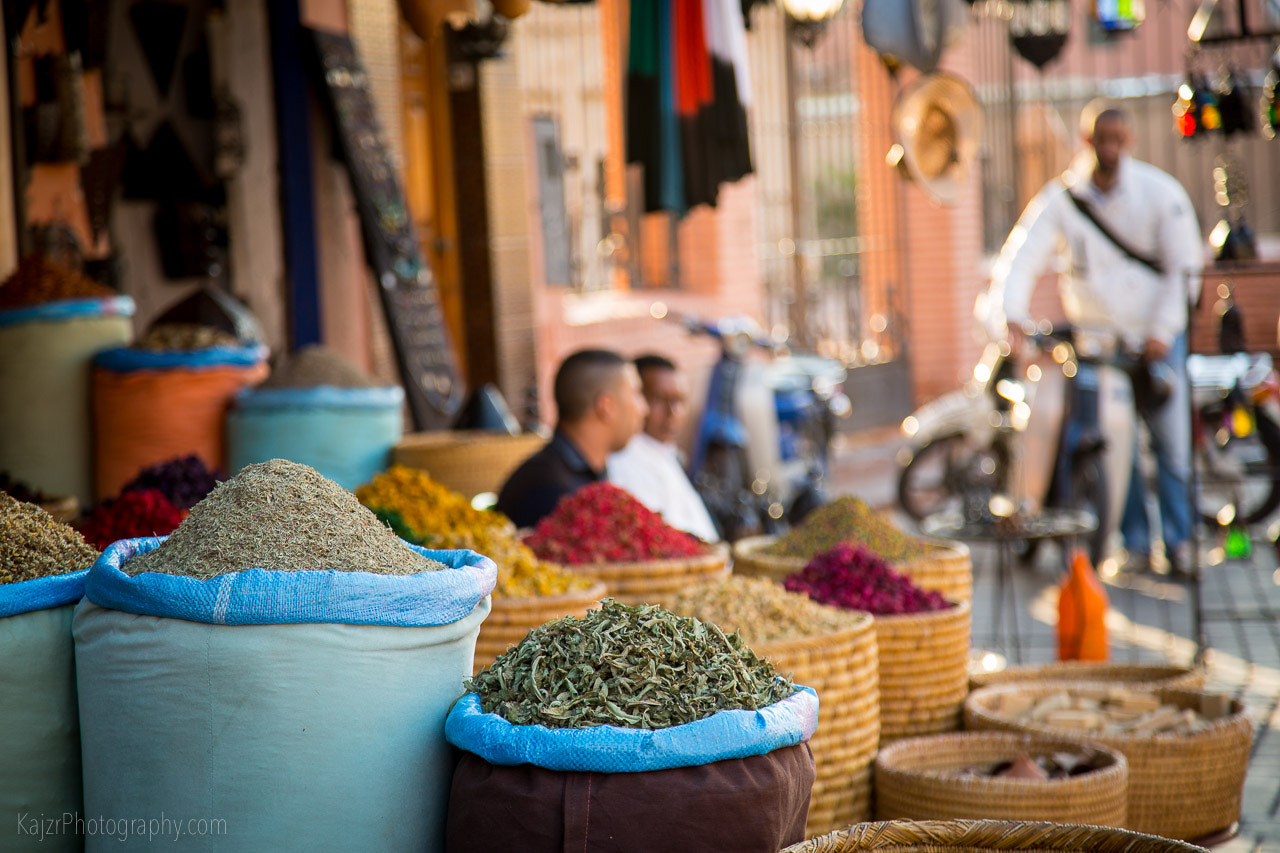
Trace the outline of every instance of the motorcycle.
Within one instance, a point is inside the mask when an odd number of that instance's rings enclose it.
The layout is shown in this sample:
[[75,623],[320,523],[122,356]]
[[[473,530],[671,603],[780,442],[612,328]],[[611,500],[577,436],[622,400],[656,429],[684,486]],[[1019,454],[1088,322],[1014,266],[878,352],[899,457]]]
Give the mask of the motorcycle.
[[[964,388],[939,397],[905,418],[901,427],[908,444],[899,454],[898,503],[916,522],[941,511],[963,511],[966,517],[981,512],[989,498],[1007,496],[1020,514],[1033,514],[1045,507],[1085,509],[1100,521],[1087,546],[1094,563],[1105,557],[1111,535],[1118,527],[1126,489],[1135,425],[1131,387],[1116,354],[1082,356],[1075,350],[1069,330],[1027,336],[1031,356],[1021,366],[1013,359],[1008,342],[988,343]],[[1036,549],[1028,543],[1019,555],[1029,563]]]
[[1192,437],[1197,474],[1197,508],[1204,522],[1211,526],[1236,524],[1251,525],[1264,519],[1280,506],[1280,381],[1269,354],[1240,352],[1230,355],[1189,355],[1187,362],[1193,405]]
[[[729,318],[713,322],[690,317],[671,317],[682,322],[691,334],[710,336],[720,344],[720,356],[713,368],[693,450],[689,475],[722,535],[728,541],[760,533],[774,533],[799,521],[811,510],[825,502],[824,482],[829,468],[829,452],[837,421],[851,413],[853,407],[841,387],[846,372],[842,362],[817,356],[792,354],[762,334],[748,318]],[[763,363],[748,356],[755,350],[770,357]]]

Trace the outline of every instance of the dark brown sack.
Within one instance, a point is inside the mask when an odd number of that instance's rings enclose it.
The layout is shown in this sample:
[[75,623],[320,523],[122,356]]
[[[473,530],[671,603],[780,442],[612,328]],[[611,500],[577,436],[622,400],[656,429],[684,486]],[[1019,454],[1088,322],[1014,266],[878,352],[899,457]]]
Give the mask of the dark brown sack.
[[815,773],[812,752],[806,742],[761,755],[681,768],[633,773],[554,772],[528,764],[499,767],[465,751],[454,773],[447,823],[446,851],[518,850],[527,853],[583,853],[624,850],[628,853],[722,851],[773,853],[802,839]]

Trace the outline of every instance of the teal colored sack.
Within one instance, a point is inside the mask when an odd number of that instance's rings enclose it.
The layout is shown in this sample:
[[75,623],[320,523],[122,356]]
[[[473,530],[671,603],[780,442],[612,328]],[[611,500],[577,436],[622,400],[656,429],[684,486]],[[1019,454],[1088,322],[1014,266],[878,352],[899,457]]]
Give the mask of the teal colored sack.
[[282,458],[310,466],[351,491],[387,467],[391,450],[402,436],[404,393],[400,387],[346,389],[323,387],[311,389],[282,389],[248,390],[238,395],[226,419],[229,474],[233,475],[246,465]]
[[[468,551],[428,552],[450,568],[400,577],[359,572],[249,570],[203,580],[153,573],[124,576],[120,566],[159,543],[153,538],[113,544],[92,569],[73,625],[81,718],[85,814],[122,816],[170,827],[170,835],[86,836],[86,850],[283,851],[431,851],[441,849],[453,761],[443,733],[445,716],[471,674],[477,633],[488,612],[497,569],[491,560]],[[190,826],[203,831],[176,837],[172,828]]]
[[[19,613],[0,618],[0,850],[22,853],[29,851],[81,851],[82,841],[73,819],[82,813],[80,746],[74,660],[71,629],[74,604],[63,605]],[[66,824],[63,815],[73,816]]]

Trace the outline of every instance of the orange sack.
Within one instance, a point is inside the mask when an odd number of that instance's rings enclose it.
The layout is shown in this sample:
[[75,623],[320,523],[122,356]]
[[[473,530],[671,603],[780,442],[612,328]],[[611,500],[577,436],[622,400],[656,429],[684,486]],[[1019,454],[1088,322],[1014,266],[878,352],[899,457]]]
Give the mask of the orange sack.
[[264,350],[256,363],[220,363],[123,370],[95,363],[91,380],[94,439],[94,495],[99,500],[113,496],[144,467],[179,456],[195,453],[211,468],[225,470],[224,416],[235,394],[242,388],[260,382],[268,373]]

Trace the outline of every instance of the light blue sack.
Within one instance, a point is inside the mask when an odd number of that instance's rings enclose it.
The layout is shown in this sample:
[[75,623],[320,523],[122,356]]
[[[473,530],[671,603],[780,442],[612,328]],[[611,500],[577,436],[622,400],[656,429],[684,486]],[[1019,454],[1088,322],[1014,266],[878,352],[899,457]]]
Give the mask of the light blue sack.
[[[80,739],[71,628],[73,604],[81,598],[87,569],[73,573],[0,585],[0,735],[0,822],[0,849],[7,851],[80,851],[82,839],[61,823],[63,815],[82,813]],[[56,832],[46,834],[49,819],[57,822]]]
[[[472,671],[476,635],[491,606],[487,595],[497,579],[493,561],[469,551],[419,551],[451,567],[410,576],[383,576],[360,572],[244,571],[205,580],[149,573],[130,578],[120,570],[129,558],[158,546],[159,539],[116,542],[93,567],[74,624],[82,729],[85,813],[89,816],[127,817],[170,829],[167,835],[86,836],[86,850],[282,851],[365,850],[411,853],[440,850],[453,763],[443,732],[445,715]],[[204,832],[173,831],[192,824]]]
[[309,466],[351,491],[387,467],[391,451],[402,435],[404,391],[401,387],[345,388],[322,386],[313,388],[248,389],[238,394],[226,417],[226,426],[229,473],[233,475],[245,466],[279,457]]
[[554,729],[539,725],[515,725],[496,714],[482,712],[479,694],[469,693],[457,701],[446,720],[445,735],[449,742],[496,765],[530,764],[556,771],[616,773],[653,771],[701,765],[723,760],[761,755],[809,740],[817,727],[819,698],[813,689],[804,686],[789,697],[757,711],[740,710],[722,711],[692,723],[654,730],[606,726],[578,729]]

